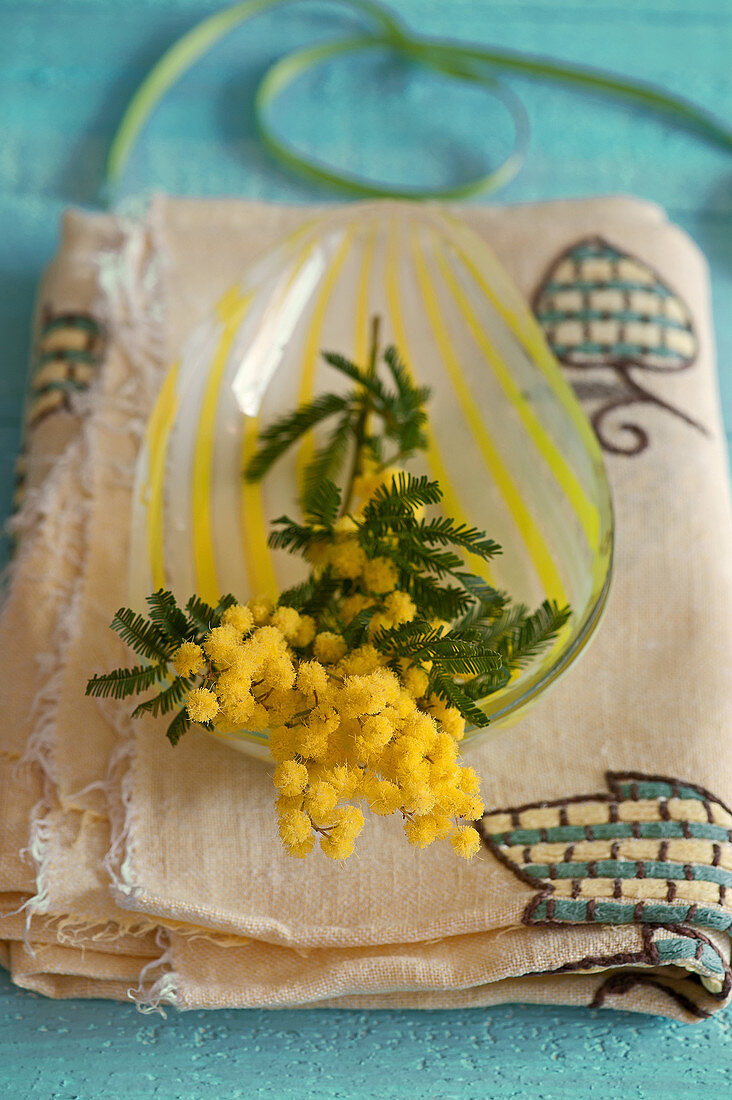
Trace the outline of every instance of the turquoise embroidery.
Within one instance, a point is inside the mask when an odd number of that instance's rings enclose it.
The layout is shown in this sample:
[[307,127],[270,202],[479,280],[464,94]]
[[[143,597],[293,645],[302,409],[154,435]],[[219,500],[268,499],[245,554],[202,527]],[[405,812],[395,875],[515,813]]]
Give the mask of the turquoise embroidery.
[[[534,310],[555,355],[565,366],[583,371],[574,382],[579,398],[593,402],[591,420],[603,448],[610,453],[629,456],[640,454],[649,444],[649,433],[643,425],[621,417],[630,407],[645,406],[661,409],[700,431],[705,431],[691,416],[662,399],[656,383],[651,390],[639,381],[638,372],[651,372],[657,376],[689,369],[696,358],[698,343],[688,306],[642,260],[626,254],[600,238],[590,238],[571,247],[556,260],[534,296]],[[600,371],[609,378],[586,378],[589,371]]]

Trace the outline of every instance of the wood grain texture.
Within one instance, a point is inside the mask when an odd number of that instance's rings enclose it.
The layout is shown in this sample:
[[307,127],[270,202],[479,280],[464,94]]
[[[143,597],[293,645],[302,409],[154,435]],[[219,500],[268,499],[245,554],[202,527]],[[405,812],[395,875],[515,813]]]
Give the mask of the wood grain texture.
[[[15,989],[0,976],[0,1076],[9,1097],[45,1100],[152,1097],[173,1100],[394,1097],[445,1100],[589,1097],[649,1098],[729,1095],[732,1046],[730,1011],[695,1027],[621,1014],[517,1007],[455,1013],[232,1012],[144,1018],[131,1006],[94,1002],[50,1002]],[[17,446],[34,290],[41,269],[55,248],[59,213],[69,204],[97,205],[101,165],[109,139],[132,90],[168,43],[219,3],[197,0],[0,0],[0,516],[8,513],[13,455]],[[527,166],[500,198],[505,202],[625,191],[659,202],[699,242],[711,265],[722,392],[728,427],[732,426],[732,159],[715,149],[635,111],[537,84],[514,82],[530,112],[534,133]],[[407,20],[427,31],[590,63],[655,81],[729,118],[732,105],[732,6],[725,0],[496,0],[489,5],[465,0],[398,0],[393,5]],[[383,60],[362,58],[315,74],[283,102],[277,116],[285,132],[326,156],[384,179],[437,181],[464,176],[505,146],[504,122],[488,99],[475,92],[457,93]],[[147,128],[128,175],[128,192],[157,187],[188,194],[235,194],[289,201],[331,198],[281,174],[257,147],[248,110],[254,79],[281,50],[353,23],[330,4],[301,3],[235,34],[189,74]]]

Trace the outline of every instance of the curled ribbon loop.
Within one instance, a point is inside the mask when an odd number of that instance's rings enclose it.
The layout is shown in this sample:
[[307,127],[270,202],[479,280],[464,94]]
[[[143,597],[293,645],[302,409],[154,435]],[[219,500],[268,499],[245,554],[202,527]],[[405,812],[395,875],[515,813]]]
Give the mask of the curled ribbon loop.
[[[591,68],[561,63],[502,50],[489,49],[414,34],[377,0],[336,0],[354,12],[372,21],[374,29],[291,52],[269,66],[259,84],[254,97],[254,116],[259,137],[271,155],[287,169],[308,180],[360,198],[461,199],[498,190],[516,176],[524,160],[529,136],[529,121],[522,103],[495,75],[500,72],[557,83],[600,94],[667,115],[678,125],[694,131],[732,152],[732,130],[695,105],[643,82],[625,79]],[[487,92],[500,100],[511,116],[514,133],[513,148],[498,167],[465,182],[430,188],[383,184],[336,169],[295,149],[278,135],[270,120],[275,99],[298,77],[336,57],[353,52],[377,49],[389,51],[442,75],[483,87]],[[127,108],[112,143],[106,165],[105,182],[108,197],[113,196],[121,182],[129,156],[143,126],[161,98],[196,61],[237,26],[259,14],[294,0],[245,0],[202,20],[169,48],[140,85]]]

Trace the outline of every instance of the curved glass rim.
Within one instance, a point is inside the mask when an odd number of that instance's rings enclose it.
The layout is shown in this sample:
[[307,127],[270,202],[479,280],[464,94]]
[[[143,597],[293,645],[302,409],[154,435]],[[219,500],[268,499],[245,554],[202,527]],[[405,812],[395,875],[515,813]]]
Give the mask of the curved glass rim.
[[[606,536],[609,541],[607,552],[607,567],[604,573],[603,583],[594,601],[586,613],[578,631],[566,647],[558,647],[556,658],[545,667],[539,665],[534,674],[526,679],[520,678],[516,681],[516,692],[512,696],[510,686],[478,701],[478,705],[484,710],[490,719],[489,725],[484,727],[468,726],[465,733],[465,745],[498,728],[562,677],[587,647],[594,636],[605,611],[612,582],[614,563],[614,511],[606,475],[604,479],[607,490],[607,525]],[[493,711],[490,707],[491,699],[503,704]]]

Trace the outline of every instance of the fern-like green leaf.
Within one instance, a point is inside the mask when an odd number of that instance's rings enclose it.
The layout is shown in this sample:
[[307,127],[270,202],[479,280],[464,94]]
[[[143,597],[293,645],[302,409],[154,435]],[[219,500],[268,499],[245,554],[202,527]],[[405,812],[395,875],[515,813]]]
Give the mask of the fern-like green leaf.
[[405,515],[413,516],[413,510],[420,506],[438,504],[442,498],[442,492],[437,482],[431,480],[425,475],[418,477],[402,472],[393,481],[378,488],[364,510],[363,525],[376,530],[383,526],[390,527],[402,521]]
[[317,450],[313,459],[305,469],[304,480],[304,489],[302,502],[305,513],[309,512],[323,482],[327,480],[333,482],[341,472],[349,447],[352,435],[352,422],[350,414],[346,414],[338,422],[335,428],[324,444]]
[[177,602],[172,592],[162,588],[145,598],[149,608],[149,616],[163,634],[173,642],[179,644],[190,639],[195,632],[183,611],[178,607]]
[[274,549],[285,549],[295,552],[301,552],[309,547],[312,542],[318,541],[318,537],[311,527],[295,522],[287,516],[282,516],[273,521],[273,528],[268,538],[268,545]]
[[176,677],[167,689],[139,704],[132,713],[132,718],[136,718],[144,713],[148,713],[153,717],[168,713],[176,707],[183,701],[194,684],[194,680],[188,678]]
[[317,486],[313,486],[309,495],[303,502],[305,517],[310,525],[330,529],[337,518],[341,500],[341,492],[339,488],[332,480],[326,478],[321,480]]
[[379,609],[377,605],[361,609],[343,629],[342,635],[349,648],[354,648],[363,644],[367,640],[369,626],[372,619]]
[[302,612],[319,619],[332,602],[335,595],[339,590],[342,582],[333,576],[328,567],[313,583],[312,590],[308,598],[303,605]]
[[450,622],[465,613],[471,605],[471,598],[463,588],[450,585],[442,585],[433,577],[428,575],[412,574],[407,578],[407,587],[422,615],[440,619]]
[[376,398],[378,403],[382,404],[387,397],[383,385],[377,376],[369,374],[343,355],[331,352],[322,352],[325,361],[336,370],[350,378]]
[[348,408],[349,398],[334,394],[326,394],[275,421],[260,435],[258,449],[249,462],[244,472],[245,479],[251,482],[260,480],[283,454],[306,433],[327,418]]
[[201,633],[207,633],[220,622],[221,614],[218,610],[196,596],[191,596],[184,607],[191,626]]
[[118,668],[109,673],[94,676],[88,680],[86,688],[86,695],[105,698],[110,696],[115,699],[120,699],[147,690],[154,684],[162,681],[168,673],[168,665],[166,661],[158,664],[142,665],[122,669]]
[[450,705],[457,708],[466,721],[479,728],[487,726],[490,720],[486,714],[476,704],[461,687],[448,677],[433,669],[430,678],[431,691]]
[[468,653],[435,657],[434,662],[440,671],[452,676],[471,677],[497,672],[502,666],[501,655],[493,651],[484,651],[480,653]]
[[371,641],[374,646],[382,653],[406,657],[421,653],[433,642],[442,637],[443,632],[442,627],[434,627],[426,620],[419,618],[396,627],[387,628],[383,627],[376,631]]
[[502,655],[505,664],[512,668],[522,667],[548,646],[567,622],[571,611],[567,606],[560,608],[556,602],[547,600],[534,612],[518,623],[515,628],[496,641],[496,647]]
[[434,548],[424,545],[409,532],[407,537],[399,539],[397,561],[401,560],[409,566],[428,571],[441,577],[454,573],[462,568],[464,564],[463,559],[450,550]]
[[192,724],[184,706],[176,715],[169,726],[166,735],[172,746],[177,745],[184,733],[189,729]]
[[110,626],[136,653],[152,661],[161,661],[167,659],[171,652],[171,644],[158,627],[130,608],[122,608],[117,611]]
[[512,673],[508,667],[503,666],[499,669],[479,676],[462,685],[463,690],[472,700],[477,701],[485,698],[506,685],[510,679]]
[[415,529],[415,537],[426,543],[432,543],[436,542],[442,545],[449,545],[458,546],[471,553],[484,559],[489,559],[501,553],[501,546],[493,540],[487,538],[485,532],[465,524],[457,523],[454,519],[447,517],[439,517],[428,520],[421,520]]

